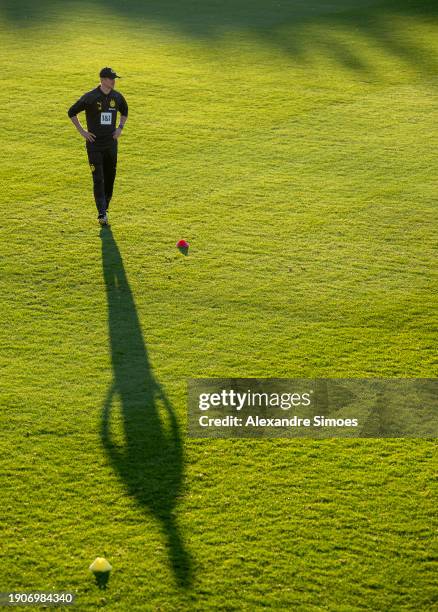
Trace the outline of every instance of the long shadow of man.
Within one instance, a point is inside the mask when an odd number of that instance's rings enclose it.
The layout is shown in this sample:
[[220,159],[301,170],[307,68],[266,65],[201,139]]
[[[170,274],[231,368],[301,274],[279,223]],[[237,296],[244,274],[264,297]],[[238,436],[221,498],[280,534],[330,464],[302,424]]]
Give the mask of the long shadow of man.
[[[109,333],[114,380],[104,403],[101,427],[101,440],[116,472],[125,484],[129,494],[144,508],[148,510],[160,521],[167,540],[170,559],[177,582],[182,587],[190,587],[191,579],[190,560],[177,525],[175,515],[175,506],[183,482],[183,454],[179,426],[171,405],[159,383],[154,377],[149,361],[132,293],[128,282],[119,250],[110,229],[104,227],[101,232],[103,272],[106,288],[109,317]],[[120,400],[124,442],[118,445],[111,431],[111,416],[113,399],[117,394]]]

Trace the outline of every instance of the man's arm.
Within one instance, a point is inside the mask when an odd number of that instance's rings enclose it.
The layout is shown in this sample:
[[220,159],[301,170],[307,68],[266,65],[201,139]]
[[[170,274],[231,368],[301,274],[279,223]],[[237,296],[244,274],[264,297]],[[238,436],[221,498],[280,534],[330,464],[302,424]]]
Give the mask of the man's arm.
[[128,106],[126,100],[122,94],[118,93],[119,97],[119,107],[118,109],[120,113],[120,122],[118,127],[113,134],[113,138],[117,140],[119,137],[128,117]]
[[87,103],[87,94],[84,94],[76,103],[72,105],[68,111],[68,115],[78,131],[86,140],[93,143],[95,139],[95,135],[88,131],[83,128],[77,117],[78,113],[85,110]]
[[120,120],[119,126],[118,126],[113,134],[113,139],[118,139],[127,120],[127,116],[123,115],[121,115]]
[[70,117],[72,122],[75,126],[78,131],[86,140],[90,142],[94,142],[95,140],[95,136],[93,133],[89,132],[83,128],[77,116],[72,116],[74,117]]

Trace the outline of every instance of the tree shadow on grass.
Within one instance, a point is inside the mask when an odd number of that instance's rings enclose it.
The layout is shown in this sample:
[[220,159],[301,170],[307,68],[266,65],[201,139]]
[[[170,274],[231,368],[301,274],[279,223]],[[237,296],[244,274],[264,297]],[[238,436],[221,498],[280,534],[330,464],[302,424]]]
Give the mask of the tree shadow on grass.
[[[352,33],[388,54],[394,56],[416,68],[422,75],[435,77],[438,66],[437,60],[430,49],[425,48],[421,41],[415,41],[397,28],[393,17],[417,19],[424,23],[438,23],[438,3],[434,0],[332,0],[324,3],[319,0],[207,0],[201,2],[197,0],[76,0],[74,5],[57,0],[0,0],[0,15],[16,28],[46,22],[51,29],[58,18],[67,16],[70,10],[80,11],[89,7],[102,12],[103,17],[113,13],[123,19],[127,26],[132,25],[140,32],[143,24],[157,24],[164,28],[171,28],[195,39],[210,42],[221,38],[224,34],[233,32],[246,33],[259,39],[261,43],[277,47],[298,61],[305,63],[309,50],[323,50],[325,55],[349,69],[366,74],[373,72],[362,52],[352,40],[335,38],[336,31]],[[318,26],[316,34],[311,26]]]
[[[110,228],[103,228],[101,232],[103,273],[105,282],[108,305],[110,347],[114,380],[104,403],[101,427],[101,437],[103,445],[116,472],[125,485],[130,496],[159,520],[167,540],[169,555],[175,577],[180,586],[186,588],[191,585],[191,563],[176,521],[175,508],[183,483],[183,452],[179,426],[173,409],[162,387],[153,375],[132,294],[119,250]],[[116,414],[112,407],[118,398],[121,412]],[[114,425],[118,420],[120,426],[117,432]]]

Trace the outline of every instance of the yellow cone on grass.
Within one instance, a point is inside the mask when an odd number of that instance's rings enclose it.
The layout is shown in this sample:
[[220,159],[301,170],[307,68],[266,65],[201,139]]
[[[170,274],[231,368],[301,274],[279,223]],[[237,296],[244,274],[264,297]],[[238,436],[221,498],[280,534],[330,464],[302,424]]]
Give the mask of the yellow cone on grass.
[[105,558],[101,557],[97,557],[89,567],[90,571],[104,573],[109,572],[112,570],[112,566],[110,564]]

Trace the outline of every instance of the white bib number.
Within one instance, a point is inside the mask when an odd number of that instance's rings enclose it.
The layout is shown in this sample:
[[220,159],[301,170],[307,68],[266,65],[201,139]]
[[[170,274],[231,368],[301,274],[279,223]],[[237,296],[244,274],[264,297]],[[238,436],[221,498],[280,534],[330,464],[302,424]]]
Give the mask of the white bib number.
[[112,123],[112,114],[109,112],[101,112],[101,122],[100,120],[101,125],[111,125]]

